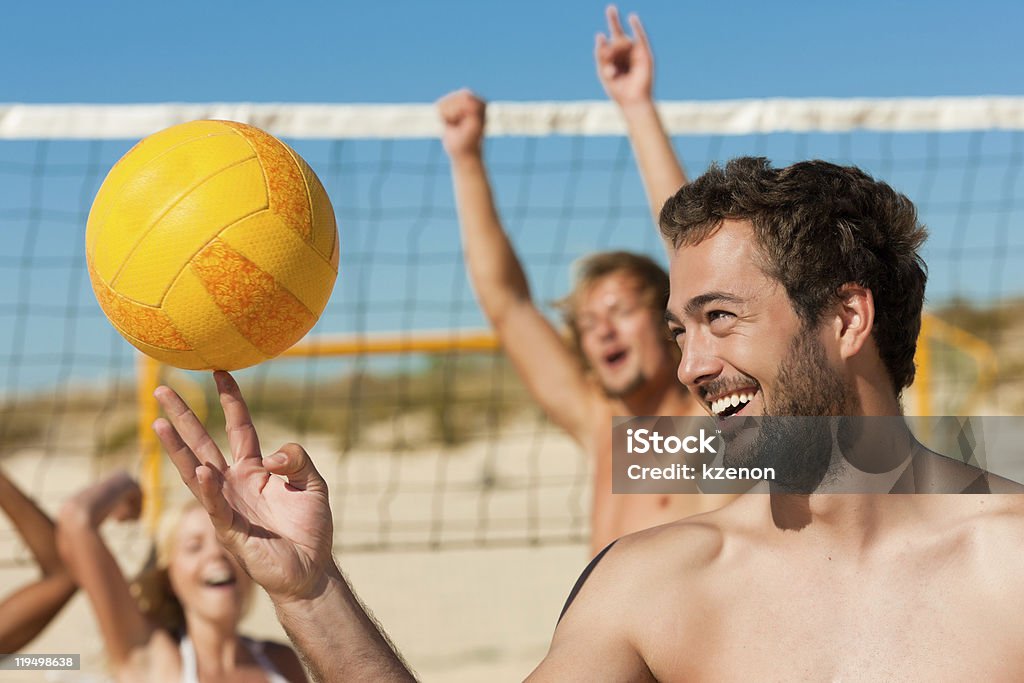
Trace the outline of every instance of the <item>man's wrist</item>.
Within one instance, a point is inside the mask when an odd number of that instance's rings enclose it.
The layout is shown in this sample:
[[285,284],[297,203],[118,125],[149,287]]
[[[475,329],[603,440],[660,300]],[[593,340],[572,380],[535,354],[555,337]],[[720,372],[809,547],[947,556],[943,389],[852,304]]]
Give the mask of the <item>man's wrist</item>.
[[642,116],[657,112],[657,110],[653,97],[648,95],[631,99],[627,101],[623,101],[619,103],[620,108],[626,118],[637,116]]
[[312,585],[312,589],[299,595],[270,594],[279,620],[307,667],[317,680],[380,680],[413,681],[412,675],[384,633],[358,600],[333,560]]
[[451,154],[450,153],[451,162],[454,167],[471,167],[481,165],[483,161],[482,147],[477,146]]
[[308,586],[299,592],[280,592],[268,591],[268,595],[278,609],[307,610],[314,608],[332,595],[343,593],[343,586],[346,585],[340,570],[333,559]]

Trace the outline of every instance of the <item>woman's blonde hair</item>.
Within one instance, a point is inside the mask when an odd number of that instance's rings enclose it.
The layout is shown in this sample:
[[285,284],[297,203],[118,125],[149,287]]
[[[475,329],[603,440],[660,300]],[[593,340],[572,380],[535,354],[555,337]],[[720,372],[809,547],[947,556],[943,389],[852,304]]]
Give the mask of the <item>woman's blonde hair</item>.
[[147,561],[130,585],[131,592],[144,616],[157,626],[169,632],[177,638],[185,632],[185,621],[183,608],[172,588],[169,577],[168,570],[176,539],[176,532],[184,516],[193,509],[200,508],[200,504],[194,499],[179,506],[170,513],[162,516]]

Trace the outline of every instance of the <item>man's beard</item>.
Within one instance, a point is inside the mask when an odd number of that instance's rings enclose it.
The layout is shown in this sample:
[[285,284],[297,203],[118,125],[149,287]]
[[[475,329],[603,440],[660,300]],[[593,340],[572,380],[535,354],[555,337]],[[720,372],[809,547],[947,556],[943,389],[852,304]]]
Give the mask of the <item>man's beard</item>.
[[606,383],[602,382],[602,388],[606,396],[610,399],[617,400],[626,398],[638,391],[647,384],[648,379],[641,370],[637,370],[636,374],[628,381],[619,387],[614,387],[610,386]]
[[797,334],[779,368],[771,403],[765,402],[764,418],[746,418],[754,421],[739,431],[757,430],[753,439],[745,448],[732,439],[738,448],[730,449],[726,443],[724,462],[726,466],[772,468],[775,474],[774,485],[789,492],[810,493],[818,488],[829,474],[833,448],[832,417],[847,415],[857,402],[852,392],[839,373],[828,363],[823,346],[812,330],[805,327]]
[[848,415],[856,402],[851,390],[837,371],[829,365],[823,344],[817,339],[813,330],[804,326],[791,343],[788,354],[780,365],[772,403],[765,406],[765,415],[807,417]]

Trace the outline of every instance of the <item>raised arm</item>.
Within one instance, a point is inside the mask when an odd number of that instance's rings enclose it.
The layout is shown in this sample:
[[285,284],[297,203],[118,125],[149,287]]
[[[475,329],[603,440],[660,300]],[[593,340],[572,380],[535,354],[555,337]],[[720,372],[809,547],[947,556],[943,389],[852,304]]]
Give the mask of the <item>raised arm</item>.
[[141,509],[141,491],[136,481],[124,471],[81,491],[64,504],[58,518],[58,548],[73,578],[88,596],[99,624],[111,666],[115,671],[127,665],[136,651],[148,644],[154,631],[153,625],[144,617],[130,591],[129,585],[115,559],[100,534],[99,527],[107,517],[124,520],[137,518]]
[[57,548],[55,526],[47,515],[0,471],[0,507],[10,519],[18,533],[29,548],[41,571],[41,578],[22,587],[0,600],[0,653],[15,653],[38,635],[60,611],[74,593],[76,587],[60,558]]
[[552,420],[585,445],[592,431],[590,420],[596,395],[586,378],[580,362],[568,348],[557,331],[533,302],[524,271],[501,224],[493,198],[482,151],[486,103],[468,91],[462,90],[448,95],[437,103],[444,127],[443,144],[451,160],[453,179],[467,270],[481,307],[529,390]]
[[408,681],[415,680],[387,638],[355,596],[332,558],[333,524],[326,483],[304,450],[296,444],[288,444],[265,458],[261,453],[258,438],[237,383],[226,372],[215,373],[232,457],[229,464],[198,419],[179,396],[164,386],[155,393],[168,418],[153,423],[155,430],[185,484],[208,512],[222,544],[272,599],[280,621],[317,681]]
[[633,32],[632,39],[624,33],[616,7],[610,5],[606,11],[609,35],[598,33],[596,37],[595,58],[598,76],[607,94],[619,107],[627,125],[628,134],[645,188],[656,226],[663,204],[687,182],[685,173],[677,157],[655,106],[653,96],[653,55],[647,37],[638,17],[630,14],[629,22]]

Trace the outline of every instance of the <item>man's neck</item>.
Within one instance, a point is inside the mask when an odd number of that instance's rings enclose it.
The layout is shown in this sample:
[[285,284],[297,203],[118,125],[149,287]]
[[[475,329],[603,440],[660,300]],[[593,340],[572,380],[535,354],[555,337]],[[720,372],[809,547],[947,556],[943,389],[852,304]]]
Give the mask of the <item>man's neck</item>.
[[891,523],[901,521],[890,516],[895,509],[907,507],[908,501],[899,496],[888,495],[912,461],[920,446],[902,417],[889,417],[874,415],[849,418],[835,418],[833,438],[832,462],[827,477],[809,494],[793,494],[774,489],[771,494],[771,512],[776,526],[781,529],[797,530],[812,526],[825,533],[833,532],[862,537]]
[[833,547],[855,553],[863,552],[883,538],[886,534],[920,515],[918,503],[925,503],[922,497],[879,494],[838,494],[814,493],[809,495],[773,493],[768,496],[773,526],[782,531],[799,532],[807,538],[826,542]]
[[616,414],[643,416],[666,416],[704,414],[700,406],[692,397],[686,388],[673,379],[671,382],[658,383],[651,381],[627,396],[621,397],[615,400],[619,405],[616,409]]
[[861,416],[899,416],[903,414],[902,406],[892,386],[892,380],[884,368],[871,367],[856,375],[853,379],[853,388],[856,398],[857,414]]

